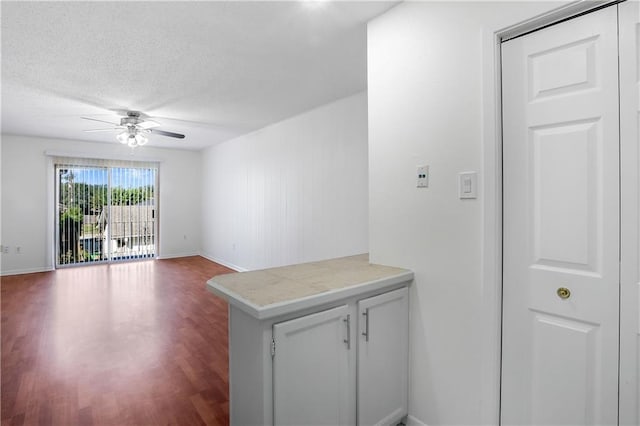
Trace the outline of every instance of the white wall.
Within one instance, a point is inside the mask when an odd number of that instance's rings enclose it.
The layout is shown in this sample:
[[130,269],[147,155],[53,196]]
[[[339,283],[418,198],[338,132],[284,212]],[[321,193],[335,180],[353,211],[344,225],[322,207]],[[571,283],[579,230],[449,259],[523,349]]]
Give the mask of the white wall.
[[368,252],[367,143],[367,102],[365,93],[360,93],[321,107],[205,150],[202,159],[203,180],[202,247],[204,256],[238,269],[256,269]]
[[[371,22],[368,28],[370,254],[373,262],[411,268],[416,277],[411,293],[410,420],[430,425],[497,423],[497,370],[495,361],[499,355],[498,291],[488,277],[497,273],[484,270],[496,264],[495,253],[487,249],[495,238],[487,226],[499,212],[494,210],[496,187],[495,153],[490,150],[496,147],[494,122],[495,100],[493,32],[557,7],[561,3],[539,2],[488,3],[484,2],[404,2]],[[457,173],[471,170],[480,171],[480,194],[477,200],[459,200],[457,194]],[[430,184],[428,189],[415,189],[416,165],[430,165]]]
[[[1,156],[1,209],[2,244],[12,247],[11,254],[2,254],[1,267],[2,274],[8,274],[49,270],[53,268],[53,241],[52,234],[54,227],[49,222],[54,199],[52,195],[54,174],[44,153],[48,151],[67,153],[86,153],[89,158],[132,158],[141,157],[160,161],[159,188],[159,253],[161,257],[172,257],[198,254],[200,245],[200,153],[190,151],[161,149],[149,147],[138,148],[133,157],[129,148],[116,143],[107,144],[6,135],[2,135]],[[16,254],[14,250],[16,246],[22,247],[22,254]]]

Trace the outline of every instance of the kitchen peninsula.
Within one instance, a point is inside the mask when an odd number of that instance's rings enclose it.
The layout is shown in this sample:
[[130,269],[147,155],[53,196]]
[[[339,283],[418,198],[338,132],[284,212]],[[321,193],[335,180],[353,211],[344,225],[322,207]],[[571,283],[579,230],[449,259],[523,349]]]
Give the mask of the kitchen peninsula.
[[229,304],[229,350],[230,418],[232,425],[337,424],[395,424],[407,415],[408,366],[408,288],[413,279],[413,272],[405,269],[369,263],[368,254],[255,271],[227,274],[214,277],[207,282],[207,289],[227,300]]

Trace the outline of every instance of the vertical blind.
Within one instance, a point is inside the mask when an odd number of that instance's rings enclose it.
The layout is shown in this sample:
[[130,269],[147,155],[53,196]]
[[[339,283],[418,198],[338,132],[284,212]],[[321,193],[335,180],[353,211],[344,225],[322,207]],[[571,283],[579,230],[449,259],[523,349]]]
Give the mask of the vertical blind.
[[55,216],[56,220],[56,262],[58,266],[156,257],[158,190],[157,192],[158,162],[150,162],[94,159],[54,156],[53,161],[55,172],[56,196]]

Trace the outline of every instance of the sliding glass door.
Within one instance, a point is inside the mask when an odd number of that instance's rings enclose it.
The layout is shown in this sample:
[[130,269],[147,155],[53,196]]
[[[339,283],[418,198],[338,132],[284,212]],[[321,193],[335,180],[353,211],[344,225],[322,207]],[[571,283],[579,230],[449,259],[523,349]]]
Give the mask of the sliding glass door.
[[78,160],[67,163],[62,162],[56,163],[56,242],[56,265],[62,266],[122,260],[152,258],[156,256],[157,226],[156,214],[157,192],[157,167],[97,165],[90,161],[85,165]]

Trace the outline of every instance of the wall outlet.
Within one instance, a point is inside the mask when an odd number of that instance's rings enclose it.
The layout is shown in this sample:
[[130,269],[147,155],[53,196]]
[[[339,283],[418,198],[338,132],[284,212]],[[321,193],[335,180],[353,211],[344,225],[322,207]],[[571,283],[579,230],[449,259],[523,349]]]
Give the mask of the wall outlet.
[[0,247],[3,254],[9,254],[10,247],[6,245],[4,245],[0,246]]
[[18,246],[15,249],[16,254],[22,254],[22,247]]
[[418,166],[417,169],[417,183],[416,187],[419,188],[426,188],[428,187],[429,177],[429,166],[425,165],[426,166]]

